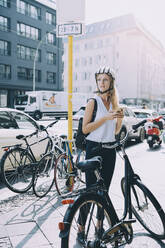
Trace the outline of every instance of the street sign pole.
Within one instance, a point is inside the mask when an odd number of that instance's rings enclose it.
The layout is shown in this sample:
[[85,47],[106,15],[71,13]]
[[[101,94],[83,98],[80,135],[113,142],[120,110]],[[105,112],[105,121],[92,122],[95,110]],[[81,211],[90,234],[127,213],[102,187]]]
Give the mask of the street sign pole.
[[[73,60],[73,36],[68,36],[68,140],[72,140],[72,76]],[[71,152],[72,150],[72,143],[70,143],[69,145],[70,147]]]
[[[72,56],[73,48],[73,36],[78,35],[83,35],[84,31],[85,9],[85,0],[56,0],[57,20],[57,36],[60,37],[64,37],[68,36],[68,140],[72,141],[72,79],[73,59],[73,54]],[[72,142],[70,142],[70,149],[72,153]]]

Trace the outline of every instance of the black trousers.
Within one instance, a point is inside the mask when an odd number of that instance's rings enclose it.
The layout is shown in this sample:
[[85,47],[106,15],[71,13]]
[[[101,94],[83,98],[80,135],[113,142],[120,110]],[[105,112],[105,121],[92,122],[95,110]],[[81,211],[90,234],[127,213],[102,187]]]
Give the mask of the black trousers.
[[[104,180],[107,190],[109,190],[110,185],[114,171],[116,159],[116,150],[114,149],[106,149],[108,148],[97,149],[98,146],[99,148],[99,143],[91,141],[87,141],[86,154],[86,159],[89,159],[95,156],[101,156],[103,160],[102,164],[101,175]],[[86,186],[88,187],[92,184],[96,182],[96,178],[94,174],[94,173],[89,171],[89,172],[86,173]]]
[[[95,156],[101,156],[103,160],[102,163],[101,175],[104,181],[107,190],[109,190],[110,185],[113,175],[115,167],[116,157],[116,151],[115,149],[99,148],[99,143],[91,141],[87,141],[86,152],[86,159],[89,159]],[[87,208],[87,205],[83,210],[83,206],[80,210],[79,218],[78,219],[78,223],[83,226],[85,226],[86,221],[88,213],[90,208],[90,204],[89,203]],[[94,173],[95,172],[88,171],[86,174],[86,186],[88,187],[95,183],[96,183],[96,177]],[[98,210],[97,218],[100,219],[102,215],[101,210],[100,211]]]

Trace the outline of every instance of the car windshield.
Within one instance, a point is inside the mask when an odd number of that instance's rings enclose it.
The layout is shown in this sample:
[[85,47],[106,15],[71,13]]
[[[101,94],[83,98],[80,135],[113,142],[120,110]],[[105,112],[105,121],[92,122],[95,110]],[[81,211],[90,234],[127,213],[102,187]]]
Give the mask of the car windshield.
[[136,116],[139,118],[147,118],[152,116],[148,113],[142,112],[135,112]]
[[28,97],[27,95],[19,95],[21,96],[17,96],[15,100],[15,105],[27,105]]

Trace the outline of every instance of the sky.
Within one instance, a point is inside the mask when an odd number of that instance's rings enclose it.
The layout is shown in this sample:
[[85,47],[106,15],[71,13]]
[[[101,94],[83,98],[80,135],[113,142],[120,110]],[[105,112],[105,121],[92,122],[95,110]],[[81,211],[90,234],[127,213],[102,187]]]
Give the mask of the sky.
[[85,5],[86,3],[85,12],[85,23],[88,24],[105,20],[115,17],[123,15],[132,13],[138,20],[155,38],[161,42],[164,47],[165,47],[165,0],[86,0]]

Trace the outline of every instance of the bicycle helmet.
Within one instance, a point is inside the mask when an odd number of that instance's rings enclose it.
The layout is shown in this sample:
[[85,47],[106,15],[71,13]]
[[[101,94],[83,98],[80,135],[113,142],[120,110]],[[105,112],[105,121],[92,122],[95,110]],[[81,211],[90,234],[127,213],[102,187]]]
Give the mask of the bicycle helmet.
[[97,80],[97,75],[100,74],[106,74],[112,77],[113,80],[115,80],[115,73],[113,69],[109,67],[100,67],[95,73],[95,77]]
[[112,92],[114,88],[114,84],[115,76],[114,70],[109,67],[101,67],[96,71],[95,75],[96,83],[97,81],[97,76],[100,74],[106,74],[112,78],[112,83],[111,81],[110,87],[109,89],[103,92],[102,93],[99,89],[97,92],[94,93],[98,93],[103,94],[107,92]]

